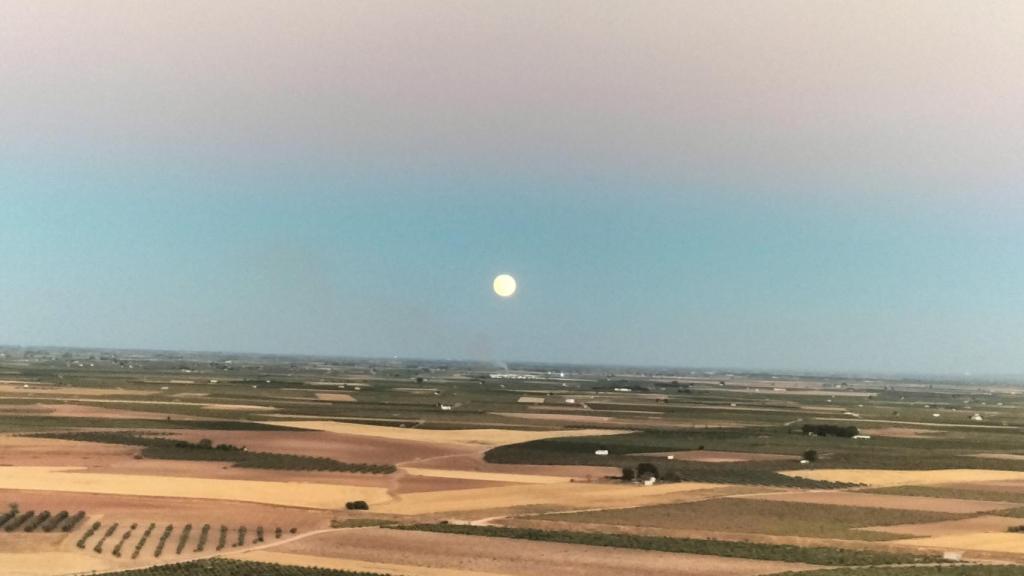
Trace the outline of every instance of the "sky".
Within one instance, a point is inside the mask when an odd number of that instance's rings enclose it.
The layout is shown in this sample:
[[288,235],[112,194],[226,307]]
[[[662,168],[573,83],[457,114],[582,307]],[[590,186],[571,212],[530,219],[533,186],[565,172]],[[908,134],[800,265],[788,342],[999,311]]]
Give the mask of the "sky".
[[[0,344],[293,353],[322,355],[622,364],[867,373],[1024,374],[1024,11],[1018,0],[699,1],[505,0],[388,1],[144,0],[5,0],[0,28]],[[507,300],[493,295],[490,281],[500,272],[516,276],[520,292]]]

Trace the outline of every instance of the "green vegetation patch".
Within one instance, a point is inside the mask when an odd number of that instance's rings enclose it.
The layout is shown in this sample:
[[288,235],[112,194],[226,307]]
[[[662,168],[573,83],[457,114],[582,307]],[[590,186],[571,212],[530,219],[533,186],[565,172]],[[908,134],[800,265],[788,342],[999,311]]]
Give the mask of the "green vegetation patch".
[[847,549],[715,540],[567,531],[552,531],[532,529],[444,524],[421,524],[395,527],[395,529],[507,538],[575,544],[740,558],[806,563],[833,566],[902,564],[922,563],[939,561],[939,557],[934,555],[902,554]]
[[[552,438],[498,447],[486,452],[485,458],[488,462],[510,464],[533,464],[552,465],[561,464],[634,467],[646,463],[654,463],[662,480],[754,485],[817,489],[853,487],[853,484],[817,480],[780,474],[777,469],[792,469],[799,458],[795,456],[793,461],[776,461],[725,463],[713,463],[657,458],[637,454],[686,450],[698,450],[707,445],[708,449],[742,451],[771,451],[759,446],[744,446],[744,440],[753,437],[789,436],[802,441],[803,435],[778,434],[776,429],[760,429],[680,431],[648,431],[639,433],[597,437]],[[609,450],[609,456],[599,456],[594,453],[598,450]]]
[[152,436],[143,436],[126,432],[67,432],[57,433],[36,434],[31,437],[137,446],[143,446],[141,455],[145,458],[175,460],[206,461],[222,461],[233,462],[236,467],[287,470],[348,472],[355,473],[388,474],[395,472],[395,467],[391,465],[356,463],[347,463],[324,457],[247,451],[243,448],[227,444],[215,444],[208,439],[195,443]]
[[788,572],[779,574],[775,576],[1024,576],[1024,566],[961,565],[949,565],[945,566],[889,567],[846,568],[798,572]]
[[134,419],[122,419],[79,417],[69,417],[31,414],[27,415],[18,415],[2,414],[0,418],[0,432],[31,432],[61,429],[90,428],[159,429],[186,429],[238,431],[299,431],[299,429],[247,421],[216,420]]
[[989,490],[974,488],[964,488],[929,486],[899,486],[864,490],[869,493],[908,496],[918,496],[972,500],[996,501],[1024,503],[1024,494],[1014,492],[998,490]]
[[863,540],[880,540],[899,539],[901,535],[855,530],[862,527],[945,521],[963,517],[959,515],[942,513],[771,501],[767,500],[723,498],[699,502],[661,505],[627,509],[561,514],[542,518],[562,521],[674,529],[698,528],[702,530]]
[[383,576],[379,574],[364,572],[354,572],[322,568],[291,566],[267,563],[220,559],[210,559],[113,573],[111,576]]

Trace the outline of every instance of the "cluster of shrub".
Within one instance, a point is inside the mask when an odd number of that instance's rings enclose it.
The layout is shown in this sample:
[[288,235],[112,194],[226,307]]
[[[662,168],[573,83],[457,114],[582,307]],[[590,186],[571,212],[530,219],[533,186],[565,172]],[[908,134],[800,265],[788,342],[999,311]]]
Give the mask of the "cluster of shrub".
[[378,474],[392,474],[397,469],[392,465],[341,462],[332,458],[263,452],[249,452],[245,448],[228,444],[215,444],[209,439],[203,439],[196,443],[152,436],[143,436],[126,432],[62,432],[38,434],[34,437],[137,446],[144,447],[140,455],[144,458],[199,461],[224,461],[233,462],[235,466],[245,468],[311,471],[325,471]]
[[851,438],[859,434],[858,428],[854,426],[843,426],[827,424],[804,424],[801,429],[804,435],[829,436]]
[[283,576],[383,576],[375,573],[345,571],[325,568],[293,566],[216,558],[175,564],[168,564],[148,568],[118,572],[115,576]]
[[942,562],[941,558],[936,555],[905,554],[840,548],[810,547],[792,545],[651,536],[624,534],[545,530],[457,524],[427,524],[423,525],[396,525],[394,529],[460,534],[611,547],[767,560],[797,562],[829,566],[862,566],[892,564],[913,564]]
[[133,552],[131,558],[133,559],[137,559],[152,533],[155,528],[155,523],[151,523],[144,532],[140,539],[136,544]]
[[94,522],[79,539],[76,543],[76,546],[81,549],[84,549],[87,541],[101,526],[101,522]]
[[[656,465],[649,463],[639,463],[635,469],[632,467],[623,467],[621,479],[626,482],[630,482],[636,480],[645,480],[649,478],[661,479],[660,472]],[[680,481],[676,472],[672,472],[664,478],[667,481]]]
[[38,530],[47,533],[58,529],[64,532],[71,532],[85,516],[84,512],[79,512],[71,517],[67,511],[62,511],[54,515],[47,510],[37,514],[33,510],[21,513],[17,504],[11,504],[7,512],[0,516],[0,527],[7,532],[14,532],[20,529],[30,533]]
[[120,558],[122,554],[123,547],[133,534],[137,527],[137,523],[133,523],[126,532],[122,535],[120,540],[115,546],[112,552],[113,556]]

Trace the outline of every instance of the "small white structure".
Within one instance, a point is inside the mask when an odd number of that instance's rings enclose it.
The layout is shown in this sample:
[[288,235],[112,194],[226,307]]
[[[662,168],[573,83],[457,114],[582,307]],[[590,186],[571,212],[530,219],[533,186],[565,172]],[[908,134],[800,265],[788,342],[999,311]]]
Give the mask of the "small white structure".
[[595,450],[594,454],[598,456],[608,456],[610,452],[606,449],[598,449],[596,450]]
[[974,421],[983,421],[983,417],[980,414],[976,413],[975,414],[971,416],[971,420]]
[[653,477],[650,477],[643,480],[642,483],[645,486],[652,486],[656,483],[657,479]]
[[632,392],[631,388],[622,387],[618,387],[613,389],[613,391],[618,392]]
[[669,460],[674,460],[675,458],[675,456],[673,455],[668,455],[667,458]]
[[576,403],[576,399],[574,398],[566,398],[565,401],[566,404],[574,404]]
[[859,435],[855,435],[851,438],[855,439],[862,440],[872,439],[870,435],[867,435],[857,434]]
[[805,465],[810,463],[810,461],[806,459],[801,459],[800,462],[800,464]]
[[939,413],[933,413],[932,416],[936,418],[938,418],[942,415]]
[[439,406],[441,411],[449,411],[453,410],[453,406],[448,404],[440,404]]
[[963,551],[944,551],[942,556],[943,560],[950,561],[962,561],[964,553]]

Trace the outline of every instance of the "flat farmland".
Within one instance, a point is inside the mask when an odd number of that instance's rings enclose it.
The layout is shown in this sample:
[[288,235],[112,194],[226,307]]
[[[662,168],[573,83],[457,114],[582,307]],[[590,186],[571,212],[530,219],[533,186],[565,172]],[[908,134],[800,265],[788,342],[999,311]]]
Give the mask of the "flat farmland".
[[586,437],[623,434],[623,430],[563,430],[535,431],[496,429],[458,429],[446,430],[406,428],[328,421],[314,421],[291,420],[284,422],[268,422],[272,424],[282,424],[290,427],[329,432],[336,434],[392,439],[392,440],[491,447],[559,437]]
[[402,496],[375,508],[384,513],[403,515],[417,515],[523,507],[545,507],[553,509],[582,509],[598,507],[627,507],[671,502],[677,499],[687,499],[692,492],[715,489],[720,485],[700,483],[674,483],[648,487],[611,483],[573,483],[560,482],[553,484],[520,484],[502,487],[420,493]]
[[[617,574],[768,574],[830,566],[933,562],[950,537],[966,538],[967,559],[1014,559],[1006,529],[1024,523],[1024,462],[1016,457],[1024,403],[1010,394],[975,395],[905,383],[840,382],[807,378],[655,376],[592,371],[559,378],[545,370],[531,372],[529,382],[508,382],[478,368],[265,358],[244,360],[165,358],[110,362],[100,371],[78,370],[64,357],[8,367],[11,383],[0,393],[0,502],[17,503],[11,531],[0,525],[0,566],[35,576],[68,576],[70,565],[83,571],[123,569],[219,556],[409,576],[485,576]],[[36,513],[83,510],[88,517],[70,533],[27,531]],[[933,427],[932,410],[945,414],[987,401],[983,427],[966,422],[974,407]],[[851,428],[873,436],[869,441],[831,434]],[[796,462],[810,449],[819,457],[805,466]],[[206,525],[205,550],[197,551],[200,532]],[[813,394],[781,393],[774,386]]]
[[[538,566],[543,566],[545,574],[571,576],[608,576],[636,572],[658,576],[678,576],[681,572],[694,576],[736,576],[768,574],[813,568],[804,564],[618,549],[558,543],[514,541],[498,538],[375,529],[355,529],[314,536],[275,548],[275,552],[299,556],[316,565],[327,565],[331,558],[343,559],[333,567],[353,569],[353,565],[344,562],[359,561],[360,569],[367,570],[383,564],[397,574],[433,576],[432,573],[415,572],[416,568],[427,568],[435,570],[456,570],[458,574],[502,574],[512,576],[536,576]],[[289,561],[288,557],[267,556],[260,552],[240,556],[254,560]]]
[[959,517],[949,513],[913,511],[779,501],[757,496],[747,498],[718,498],[697,502],[542,516],[538,519],[549,518],[564,523],[576,522],[669,529],[684,529],[725,532],[861,540],[895,539],[891,535],[878,532],[865,532],[857,529],[888,524],[903,524],[915,519],[918,523],[948,520]]
[[919,496],[903,496],[867,493],[856,491],[837,491],[798,491],[752,496],[740,496],[736,498],[763,500],[782,502],[844,506],[955,514],[972,514],[1017,508],[1019,504],[1008,502],[925,497]]
[[105,473],[93,473],[74,468],[19,466],[5,468],[0,478],[0,488],[5,489],[110,494],[133,496],[151,496],[251,502],[318,509],[342,509],[346,501],[361,500],[377,503],[386,502],[391,499],[385,488],[350,486],[344,487],[332,484],[298,483],[249,480],[228,480],[188,477],[170,477]]

